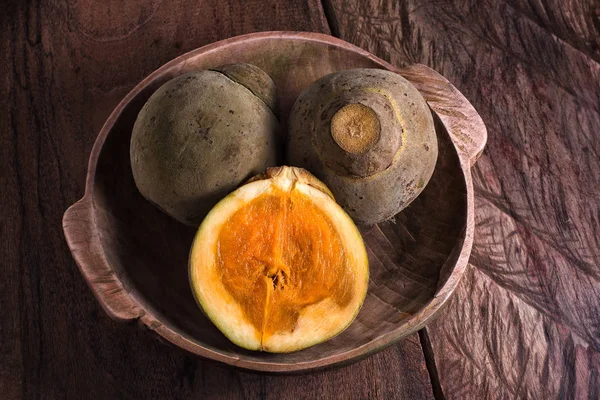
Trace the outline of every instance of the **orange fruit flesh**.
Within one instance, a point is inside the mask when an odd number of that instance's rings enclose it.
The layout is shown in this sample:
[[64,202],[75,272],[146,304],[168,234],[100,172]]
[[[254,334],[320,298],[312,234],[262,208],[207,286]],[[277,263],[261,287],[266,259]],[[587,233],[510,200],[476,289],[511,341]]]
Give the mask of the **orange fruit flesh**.
[[216,261],[216,268],[225,289],[240,306],[247,320],[261,335],[261,343],[277,333],[294,331],[300,312],[306,307],[328,298],[342,308],[352,301],[355,279],[352,268],[348,268],[348,257],[340,236],[330,218],[313,203],[309,197],[295,190],[287,191],[276,188],[254,198],[234,212],[226,221],[218,235]]

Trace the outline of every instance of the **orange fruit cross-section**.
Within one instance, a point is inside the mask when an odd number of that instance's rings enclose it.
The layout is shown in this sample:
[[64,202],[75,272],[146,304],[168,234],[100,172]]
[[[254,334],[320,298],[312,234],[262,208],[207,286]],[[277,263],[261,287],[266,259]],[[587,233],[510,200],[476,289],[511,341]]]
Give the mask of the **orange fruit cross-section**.
[[283,331],[293,331],[300,311],[307,306],[318,302],[328,297],[334,300],[342,308],[350,301],[353,291],[353,276],[347,266],[346,253],[339,236],[329,217],[316,207],[308,197],[296,191],[284,191],[279,189],[256,198],[234,213],[223,226],[218,241],[217,263],[224,286],[243,309],[247,318],[264,337]]

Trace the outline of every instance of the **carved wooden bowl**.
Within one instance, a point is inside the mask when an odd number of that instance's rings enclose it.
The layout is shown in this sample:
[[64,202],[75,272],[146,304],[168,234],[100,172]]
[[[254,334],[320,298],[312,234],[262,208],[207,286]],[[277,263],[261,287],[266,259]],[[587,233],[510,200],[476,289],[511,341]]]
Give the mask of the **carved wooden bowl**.
[[[247,369],[277,372],[307,371],[353,361],[386,347],[422,327],[439,311],[457,286],[466,267],[473,241],[474,218],[473,189],[470,169],[486,143],[486,129],[480,117],[463,95],[439,74],[423,65],[413,65],[399,69],[357,47],[332,37],[313,33],[272,32],[245,35],[209,45],[186,54],[164,65],[136,86],[116,107],[101,130],[90,157],[84,197],[66,211],[62,222],[67,242],[81,271],[99,302],[110,316],[121,321],[138,320],[167,340],[180,347],[205,358]],[[367,297],[357,318],[348,329],[328,342],[292,354],[270,354],[243,350],[230,343],[196,306],[188,281],[187,259],[195,230],[180,224],[155,208],[140,195],[133,181],[129,158],[129,145],[132,128],[138,112],[152,93],[169,79],[189,71],[209,68],[233,62],[249,62],[265,70],[276,82],[280,104],[280,118],[284,125],[295,99],[304,88],[325,74],[344,69],[363,67],[388,69],[404,76],[419,89],[432,109],[437,128],[439,153],[436,169],[430,182],[415,202],[389,222],[361,229],[368,250],[371,278]]]

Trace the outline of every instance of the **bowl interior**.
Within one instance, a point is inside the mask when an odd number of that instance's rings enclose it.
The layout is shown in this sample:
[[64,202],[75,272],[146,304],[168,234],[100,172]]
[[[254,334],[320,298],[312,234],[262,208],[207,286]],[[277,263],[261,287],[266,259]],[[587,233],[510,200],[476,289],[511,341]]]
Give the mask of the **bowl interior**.
[[282,39],[263,42],[258,40],[231,44],[227,46],[184,56],[166,65],[144,81],[139,90],[125,106],[108,133],[98,160],[93,189],[94,212],[102,244],[109,262],[136,297],[142,299],[158,320],[199,345],[222,354],[258,362],[297,363],[337,356],[391,334],[396,338],[408,330],[406,322],[430,301],[453,269],[464,240],[467,215],[466,184],[457,153],[443,125],[436,119],[439,148],[439,155],[434,175],[424,191],[410,206],[390,221],[361,229],[367,246],[370,264],[370,282],[368,295],[358,317],[348,329],[330,341],[299,352],[281,355],[245,351],[232,344],[218,331],[197,306],[190,290],[187,271],[187,259],[195,230],[180,224],[155,208],[140,195],[134,183],[129,160],[129,145],[132,128],[138,112],[151,94],[162,84],[174,76],[193,70],[203,69],[233,62],[250,62],[265,70],[274,80],[278,89],[282,122],[286,121],[292,105],[301,90],[323,75],[339,70],[359,67],[382,68],[381,64],[370,57],[347,49],[313,41]]

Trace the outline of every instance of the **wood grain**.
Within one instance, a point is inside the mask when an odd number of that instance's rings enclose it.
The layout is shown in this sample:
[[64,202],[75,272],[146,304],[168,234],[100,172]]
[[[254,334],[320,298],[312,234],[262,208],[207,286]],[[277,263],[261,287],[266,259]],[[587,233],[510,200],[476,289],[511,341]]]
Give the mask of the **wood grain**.
[[88,156],[98,132],[115,104],[140,80],[163,63],[188,50],[235,35],[260,30],[293,30],[328,31],[319,3],[314,1],[225,1],[141,1],[125,5],[115,1],[27,2],[5,1],[0,17],[0,49],[8,61],[0,64],[0,92],[5,100],[0,106],[4,116],[0,121],[0,159],[2,270],[0,282],[0,389],[3,399],[58,398],[232,398],[314,398],[321,395],[331,398],[433,398],[417,335],[370,358],[340,370],[295,377],[277,377],[241,372],[212,365],[158,342],[150,332],[138,325],[121,325],[108,318],[93,297],[70,254],[60,229],[63,210],[83,195]]
[[586,0],[571,0],[567,1],[549,0],[511,0],[507,2],[515,11],[550,33],[594,60],[600,62],[600,20],[600,7],[597,2]]
[[480,113],[489,130],[488,146],[475,167],[476,228],[471,271],[447,311],[427,329],[442,390],[447,398],[599,398],[600,311],[600,216],[597,211],[600,200],[599,150],[600,114],[600,68],[597,50],[600,30],[597,1],[554,2],[472,1],[423,3],[410,1],[369,1],[335,0],[333,6],[342,37],[398,65],[419,61],[439,71],[460,89]]

